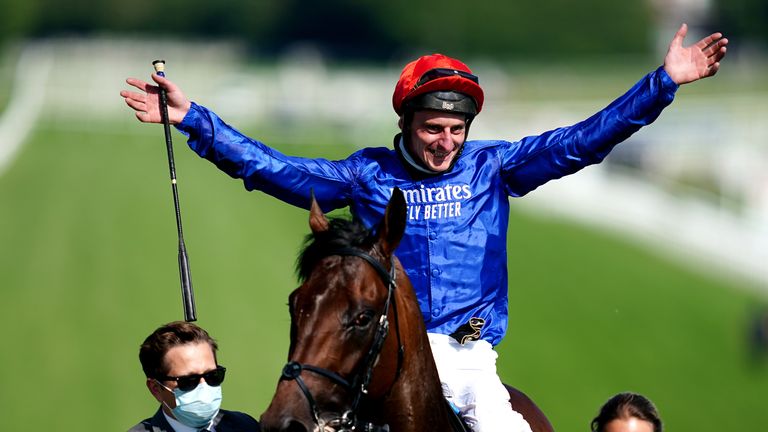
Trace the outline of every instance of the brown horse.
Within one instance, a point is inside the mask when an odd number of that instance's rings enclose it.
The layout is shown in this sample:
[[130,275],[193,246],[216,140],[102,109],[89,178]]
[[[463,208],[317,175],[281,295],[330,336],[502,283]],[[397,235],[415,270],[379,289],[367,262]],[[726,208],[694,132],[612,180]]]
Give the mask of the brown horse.
[[[290,295],[291,335],[288,359],[271,404],[261,418],[262,428],[266,431],[318,432],[341,431],[382,431],[413,432],[464,430],[445,401],[417,300],[408,277],[393,254],[405,231],[406,205],[402,192],[396,188],[378,230],[367,230],[359,222],[340,219],[328,220],[313,199],[309,220],[312,232],[298,262],[298,271],[303,284]],[[523,415],[535,432],[553,431],[552,426],[536,405],[520,391],[510,388],[510,401],[514,409]]]

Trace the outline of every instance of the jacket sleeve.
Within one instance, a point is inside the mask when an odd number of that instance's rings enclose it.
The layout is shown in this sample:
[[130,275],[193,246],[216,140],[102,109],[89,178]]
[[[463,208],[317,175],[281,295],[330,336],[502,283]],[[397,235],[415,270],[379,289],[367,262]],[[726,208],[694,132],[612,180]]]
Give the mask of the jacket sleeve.
[[662,110],[672,102],[678,86],[660,66],[657,70],[647,75],[638,82],[627,92],[598,113],[583,121],[571,126],[548,131],[538,136],[526,137],[520,141],[504,147],[501,153],[502,176],[511,196],[522,196],[548,181],[574,173],[587,166],[601,162],[613,148],[642,127],[651,123],[659,116]]
[[234,178],[242,179],[246,189],[262,191],[292,205],[308,209],[312,190],[322,208],[326,211],[347,206],[351,198],[351,192],[355,174],[355,164],[353,158],[340,161],[334,161],[287,156],[258,141],[246,136],[227,124],[214,113],[206,108],[192,102],[192,107],[181,123],[176,128],[188,137],[188,145],[200,156],[212,162],[221,170]]

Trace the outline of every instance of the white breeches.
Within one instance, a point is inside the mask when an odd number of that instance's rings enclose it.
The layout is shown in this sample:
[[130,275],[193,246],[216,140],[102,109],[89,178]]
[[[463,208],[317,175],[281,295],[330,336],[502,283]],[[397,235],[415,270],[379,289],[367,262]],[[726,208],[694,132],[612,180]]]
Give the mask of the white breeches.
[[522,415],[513,410],[509,402],[509,394],[498,376],[496,369],[497,354],[490,343],[483,340],[469,341],[463,345],[448,335],[428,333],[430,344],[442,384],[444,396],[458,408],[461,416],[474,432],[497,432],[502,431],[531,432],[531,428]]

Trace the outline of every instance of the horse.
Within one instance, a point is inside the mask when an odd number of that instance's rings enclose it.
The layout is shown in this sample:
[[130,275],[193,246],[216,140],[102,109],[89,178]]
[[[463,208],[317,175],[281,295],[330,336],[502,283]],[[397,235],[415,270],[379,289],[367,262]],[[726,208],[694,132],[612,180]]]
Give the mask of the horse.
[[[338,218],[328,220],[313,197],[311,201],[309,224],[312,231],[296,264],[301,285],[289,295],[289,310],[291,318],[288,362],[284,367],[271,403],[259,420],[264,431],[303,432],[361,431],[380,432],[467,431],[445,400],[424,323],[412,285],[394,253],[405,231],[406,205],[402,192],[395,188],[378,229],[368,230],[360,222]],[[553,428],[547,418],[534,402],[521,391],[508,386],[511,406],[526,419],[534,432],[552,432]]]

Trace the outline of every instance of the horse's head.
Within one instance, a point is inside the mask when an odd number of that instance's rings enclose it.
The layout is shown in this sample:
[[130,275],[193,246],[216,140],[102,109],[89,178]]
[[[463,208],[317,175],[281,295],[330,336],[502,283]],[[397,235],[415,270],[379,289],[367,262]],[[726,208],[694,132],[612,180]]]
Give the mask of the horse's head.
[[368,230],[359,222],[340,219],[327,220],[313,197],[310,215],[311,234],[298,262],[298,272],[302,285],[290,295],[291,337],[288,359],[271,404],[261,418],[263,430],[290,431],[324,431],[349,429],[361,420],[356,417],[362,398],[374,399],[383,397],[397,379],[402,360],[400,349],[400,329],[397,320],[397,303],[394,297],[396,272],[402,272],[393,254],[405,231],[406,205],[402,192],[396,188],[378,230]]

